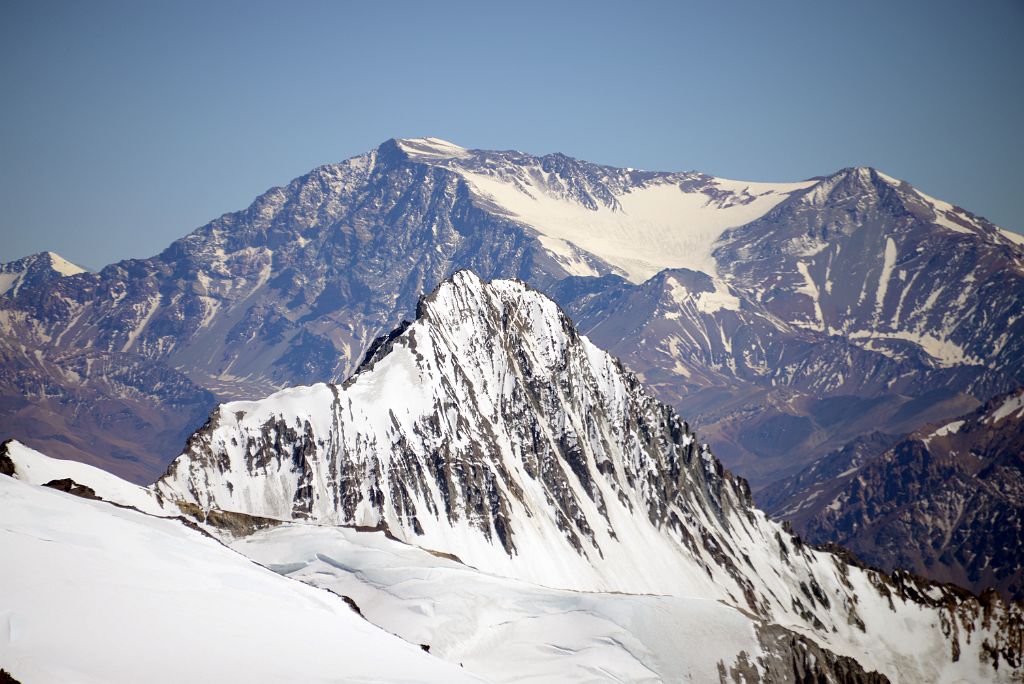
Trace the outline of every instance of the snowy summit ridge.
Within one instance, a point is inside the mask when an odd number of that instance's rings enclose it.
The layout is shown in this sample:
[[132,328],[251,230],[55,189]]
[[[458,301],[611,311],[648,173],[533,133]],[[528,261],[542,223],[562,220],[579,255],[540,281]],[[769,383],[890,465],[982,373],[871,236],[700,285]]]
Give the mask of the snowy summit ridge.
[[579,248],[597,257],[636,284],[667,268],[691,268],[715,275],[716,267],[712,255],[713,245],[725,230],[757,219],[791,194],[814,185],[815,181],[779,184],[728,180],[697,173],[658,173],[590,164],[557,153],[537,158],[517,151],[469,150],[438,138],[399,139],[394,143],[414,161],[439,165],[461,176],[479,201],[536,230],[545,248],[575,275],[596,275],[600,271],[575,253]]
[[464,158],[471,155],[467,149],[442,139],[434,137],[422,137],[424,138],[401,139],[396,140],[398,147],[412,157],[427,159],[451,159]]
[[46,251],[11,262],[0,264],[0,296],[9,292],[15,296],[24,283],[39,284],[45,281],[61,277],[74,275],[85,272],[84,269],[70,262],[54,252]]
[[[417,320],[372,349],[362,367],[345,384],[288,389],[260,402],[234,402],[221,407],[157,486],[170,499],[184,496],[197,505],[280,519],[307,519],[328,524],[383,525],[401,539],[450,552],[469,563],[551,586],[669,593],[672,587],[663,574],[652,574],[625,541],[656,536],[658,527],[683,514],[681,510],[665,506],[685,461],[702,474],[708,461],[683,422],[649,396],[616,361],[579,335],[553,301],[515,281],[499,280],[486,284],[470,271],[461,271],[420,302]],[[715,499],[714,510],[750,503],[745,482],[716,475],[708,490],[690,494]],[[709,578],[699,572],[693,580],[710,591]],[[638,416],[649,416],[650,425],[635,425]],[[672,567],[674,556],[667,551],[662,564]]]

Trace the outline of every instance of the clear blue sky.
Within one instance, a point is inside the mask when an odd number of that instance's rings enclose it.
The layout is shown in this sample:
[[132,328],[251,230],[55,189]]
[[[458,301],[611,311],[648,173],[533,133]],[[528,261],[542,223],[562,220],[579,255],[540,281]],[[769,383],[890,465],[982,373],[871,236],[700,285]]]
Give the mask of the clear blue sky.
[[436,135],[470,147],[565,153],[597,162],[659,170],[696,170],[744,180],[790,180],[825,174],[848,165],[873,165],[1011,229],[1024,229],[1024,3],[1019,0],[888,2],[513,2],[509,3],[377,2],[63,2],[0,0],[0,262],[49,248],[92,268],[123,258],[154,255],[174,239],[225,212],[243,208],[259,193],[325,163],[362,153],[390,137]]

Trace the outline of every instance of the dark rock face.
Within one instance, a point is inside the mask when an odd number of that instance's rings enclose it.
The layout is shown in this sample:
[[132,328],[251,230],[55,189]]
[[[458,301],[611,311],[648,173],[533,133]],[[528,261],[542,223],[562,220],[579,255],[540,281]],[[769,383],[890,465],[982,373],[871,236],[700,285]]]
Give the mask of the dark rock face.
[[826,498],[830,488],[838,487],[840,481],[899,442],[904,436],[888,435],[877,431],[856,438],[841,448],[826,455],[795,475],[778,481],[758,492],[756,498],[758,505],[775,518],[789,520],[799,528],[816,507],[814,503],[820,497]]
[[185,375],[161,362],[148,360],[136,354],[89,349],[67,350],[62,354],[45,347],[32,347],[0,335],[0,386],[5,394],[0,405],[0,420],[6,433],[34,443],[54,446],[53,453],[101,467],[136,481],[151,479],[156,455],[181,443],[216,403],[213,393],[198,386]]
[[888,684],[891,680],[878,672],[868,672],[853,658],[838,655],[799,635],[774,625],[767,625],[758,630],[758,637],[765,654],[757,658],[756,665],[747,653],[741,653],[736,662],[728,666],[723,663],[719,665],[720,682],[740,684],[751,682],[768,684],[832,682],[839,684]]
[[1012,389],[1024,363],[1021,351],[1020,284],[1020,250],[991,223],[933,199],[870,168],[844,170],[780,204],[759,220],[725,233],[716,254],[730,284],[751,294],[759,303],[790,324],[839,336],[897,359],[922,355],[935,371],[916,381],[936,386],[954,382],[953,369],[971,365],[975,384],[990,396],[993,388]]
[[284,386],[345,379],[373,340],[413,314],[417,297],[460,268],[472,269],[486,279],[515,276],[554,296],[586,334],[624,360],[656,393],[698,423],[721,457],[760,483],[791,472],[865,432],[905,433],[925,421],[959,415],[993,394],[1022,383],[1021,249],[991,224],[868,169],[845,170],[778,195],[782,201],[753,221],[724,232],[710,261],[717,274],[671,267],[642,282],[625,281],[626,271],[587,249],[609,254],[597,226],[578,245],[544,236],[543,230],[473,184],[483,177],[498,188],[522,190],[596,217],[609,215],[629,227],[632,194],[657,186],[690,193],[712,213],[756,206],[762,191],[694,173],[657,173],[610,168],[556,155],[461,150],[425,141],[389,141],[365,155],[317,169],[261,196],[248,209],[221,217],[174,243],[156,257],[113,264],[96,273],[60,274],[49,256],[4,266],[0,273],[26,274],[0,298],[0,417],[7,433],[54,455],[92,462],[138,481],[154,478],[217,401],[262,396]]
[[83,498],[90,499],[97,499],[95,491],[91,488],[85,485],[80,484],[69,478],[62,478],[45,483],[45,486]]
[[0,668],[0,684],[20,684],[19,680],[16,679],[5,670]]
[[[940,581],[950,581],[978,592],[993,587],[1014,600],[1024,598],[1024,409],[1021,390],[992,399],[977,410],[957,420],[929,426],[883,449],[886,439],[868,439],[814,465],[791,479],[769,489],[774,495],[764,497],[771,512],[792,521],[796,530],[815,543],[836,542],[849,548],[868,563],[890,570],[903,567]],[[868,458],[854,455],[866,446]]]
[[[557,285],[554,294],[591,339],[618,355],[656,391],[701,425],[709,440],[733,467],[738,467],[758,481],[800,467],[803,459],[844,438],[849,439],[874,426],[899,424],[897,407],[905,405],[906,398],[892,389],[894,379],[914,377],[923,371],[919,363],[891,358],[836,336],[826,336],[785,324],[763,305],[747,298],[741,290],[719,284],[719,293],[708,276],[688,270],[666,270],[641,285],[633,285],[611,275],[602,280],[570,278]],[[723,294],[735,298],[735,308],[715,308],[701,301],[708,293]],[[907,414],[930,410],[948,396],[944,393]]]
[[7,446],[10,440],[6,440],[3,444],[0,444],[0,475],[14,477],[16,472],[14,463],[7,451]]

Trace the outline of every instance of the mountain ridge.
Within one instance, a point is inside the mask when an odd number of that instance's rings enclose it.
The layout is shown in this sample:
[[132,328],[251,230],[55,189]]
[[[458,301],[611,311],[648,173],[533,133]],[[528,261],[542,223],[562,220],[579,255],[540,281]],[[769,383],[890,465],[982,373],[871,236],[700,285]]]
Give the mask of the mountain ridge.
[[[977,277],[972,293],[1009,312],[1019,275],[1020,251],[980,218],[975,230],[955,223],[966,215],[915,198],[921,216],[910,226],[907,211],[880,202],[878,192],[917,194],[872,172],[846,172],[865,209],[849,213],[835,190],[820,193],[823,206],[800,204],[813,187],[728,181],[693,172],[670,173],[617,169],[557,155],[473,151],[434,141],[412,155],[396,139],[343,163],[325,165],[262,195],[246,210],[225,215],[175,242],[154,258],[115,263],[99,271],[39,284],[0,301],[0,354],[19,373],[4,380],[0,393],[10,399],[3,415],[12,435],[60,454],[111,466],[141,482],[158,473],[217,400],[259,396],[285,386],[348,377],[372,340],[412,314],[418,295],[462,267],[490,278],[520,278],[553,295],[588,334],[622,358],[667,400],[698,421],[723,457],[759,482],[798,468],[878,421],[888,430],[958,414],[1019,381],[1020,321],[1003,327],[960,304],[960,293],[943,291],[925,311],[927,280]],[[801,219],[816,236],[832,221],[832,235],[852,235],[843,255],[871,242],[879,262],[869,270],[837,274],[835,256],[803,257],[799,240],[770,218],[785,211]],[[658,269],[673,254],[692,266],[705,265],[711,286],[693,284],[688,293],[669,298],[648,279],[638,285],[621,276]],[[722,255],[760,249],[752,226],[794,242],[762,265],[787,274],[777,288],[761,271],[742,270]],[[884,270],[888,235],[902,233],[878,321],[920,309],[906,329],[874,325],[879,279]],[[827,317],[853,306],[866,286],[854,326],[836,336],[816,319],[816,304]],[[626,302],[659,314],[616,331],[600,311],[627,320],[613,305]],[[830,425],[819,416],[841,397],[853,407],[883,405],[887,408],[851,411],[848,425]],[[958,328],[946,339],[943,316],[974,315],[974,332]],[[963,243],[973,244],[951,271],[940,253]],[[924,253],[901,282],[902,258]],[[623,243],[632,251],[617,265],[608,252]],[[851,281],[851,293],[829,292],[829,282]],[[136,377],[164,377],[156,393]],[[779,431],[790,435],[785,451],[771,445]],[[885,423],[902,410],[915,411],[899,424]],[[111,441],[111,425],[130,439]]]
[[767,510],[776,517],[790,519],[796,530],[813,543],[832,542],[846,546],[867,561],[888,571],[901,566],[938,580],[955,582],[979,592],[992,586],[1014,600],[1024,597],[1024,560],[1021,556],[1022,476],[1020,445],[1024,439],[1022,391],[1018,390],[992,399],[969,414],[923,427],[904,437],[893,436],[856,443],[824,462],[818,462],[792,480],[777,484],[763,500]]

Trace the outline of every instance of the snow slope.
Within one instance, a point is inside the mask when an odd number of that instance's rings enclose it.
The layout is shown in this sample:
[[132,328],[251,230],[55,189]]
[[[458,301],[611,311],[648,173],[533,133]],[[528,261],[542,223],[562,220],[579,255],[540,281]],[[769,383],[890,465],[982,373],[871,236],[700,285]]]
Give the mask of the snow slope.
[[1019,420],[1024,414],[1024,391],[1008,395],[995,410],[980,420],[982,422],[995,424],[1007,417],[1013,416],[1013,418]]
[[67,276],[85,272],[85,270],[53,252],[48,251],[22,258],[12,262],[0,264],[0,295],[8,293],[16,294],[27,278],[41,279]]
[[686,190],[671,182],[659,182],[630,190],[616,197],[617,206],[591,209],[571,200],[554,196],[539,182],[517,185],[483,174],[466,172],[464,177],[478,193],[491,200],[517,220],[523,222],[549,238],[568,241],[621,269],[632,282],[641,283],[666,268],[689,268],[714,275],[718,270],[711,254],[715,241],[728,228],[745,224],[763,215],[793,192],[811,186],[813,182],[785,184],[751,183],[714,179],[711,183],[713,189],[747,194],[753,197],[745,204],[718,200],[704,192]]
[[[564,175],[533,158],[508,164],[504,156],[516,153],[483,153],[469,150],[436,138],[398,140],[399,147],[417,161],[442,165],[460,174],[484,203],[539,232],[547,249],[556,255],[562,255],[566,241],[621,270],[629,280],[639,284],[665,268],[688,268],[714,275],[717,269],[711,253],[714,243],[726,228],[742,225],[759,218],[792,193],[816,184],[816,180],[793,183],[764,183],[728,180],[697,174],[654,174],[595,166],[597,176],[583,179],[579,188],[566,184]],[[591,275],[583,269],[578,275]]]
[[285,525],[233,542],[232,547],[261,564],[299,580],[352,597],[368,620],[412,643],[427,644],[432,652],[490,681],[633,681],[708,682],[718,680],[718,663],[731,664],[742,650],[755,660],[762,652],[753,621],[741,612],[714,601],[658,596],[559,591],[483,573],[454,561],[387,539],[384,534],[306,525]]
[[475,681],[470,675],[363,621],[338,597],[282,577],[251,562],[212,539],[175,521],[155,518],[0,476],[0,625],[0,665],[22,682],[283,682]]
[[74,461],[51,458],[14,440],[10,440],[0,447],[0,457],[6,454],[12,461],[15,469],[14,477],[29,484],[44,485],[55,480],[70,478],[76,483],[91,488],[100,499],[136,509],[142,512],[161,517],[175,517],[181,513],[174,503],[161,500],[152,489],[135,485],[96,467]]
[[60,274],[66,276],[85,272],[85,269],[65,259],[59,255],[51,251],[45,253],[49,256],[51,268]]

